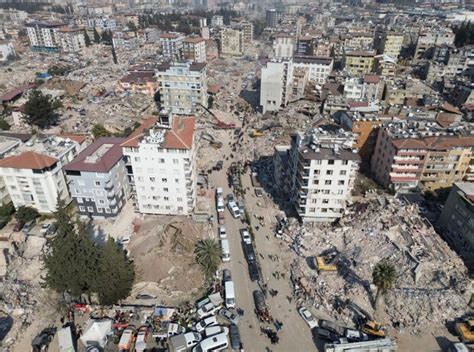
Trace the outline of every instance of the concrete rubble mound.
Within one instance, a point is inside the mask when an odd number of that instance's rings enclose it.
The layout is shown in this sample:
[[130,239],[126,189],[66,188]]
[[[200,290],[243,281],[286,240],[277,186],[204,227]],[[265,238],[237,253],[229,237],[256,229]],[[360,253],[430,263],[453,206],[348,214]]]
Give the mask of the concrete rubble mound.
[[[377,314],[377,318],[386,324],[398,328],[420,329],[424,326],[438,324],[462,315],[466,311],[471,292],[466,268],[461,260],[435,232],[430,223],[419,216],[416,206],[393,197],[378,197],[357,202],[348,208],[344,217],[339,223],[330,225],[301,226],[291,223],[283,237],[298,255],[291,265],[291,276],[294,287],[301,299],[343,322],[356,317],[353,312],[340,303],[349,300],[371,313],[376,290],[372,282],[372,270],[379,261],[386,260],[395,266],[398,276],[394,285],[380,301]],[[326,264],[337,267],[336,271],[318,270],[316,257],[322,258]]]

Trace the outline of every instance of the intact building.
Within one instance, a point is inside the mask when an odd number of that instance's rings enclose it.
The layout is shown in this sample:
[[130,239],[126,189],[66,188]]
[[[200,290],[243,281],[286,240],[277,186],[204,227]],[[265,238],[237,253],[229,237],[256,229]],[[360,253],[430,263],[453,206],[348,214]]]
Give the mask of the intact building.
[[44,51],[59,51],[61,46],[61,42],[59,33],[59,29],[65,25],[60,22],[32,22],[26,24],[26,27],[31,46],[33,50]]
[[219,15],[213,15],[211,19],[211,25],[212,27],[216,27],[223,26],[224,25],[224,21],[223,16]]
[[263,114],[267,111],[278,111],[282,106],[286,106],[288,103],[292,90],[293,63],[290,59],[286,61],[269,61],[264,68],[262,66],[261,75],[260,104],[262,107]]
[[338,129],[329,127],[311,130],[304,134],[299,132],[291,137],[291,149],[289,153],[292,185],[291,194],[291,200],[302,220],[306,222],[333,221],[343,216],[347,200],[350,196],[360,159],[357,153],[352,150],[352,136],[348,133],[341,133]]
[[295,56],[293,59],[293,63],[295,68],[307,68],[309,73],[308,80],[313,83],[322,84],[326,83],[327,79],[331,72],[333,68],[333,59],[328,57],[304,56]]
[[220,34],[220,48],[222,57],[235,56],[240,56],[243,54],[242,45],[243,37],[243,33],[239,30],[228,28],[223,28]]
[[276,27],[280,22],[282,20],[283,14],[282,12],[275,9],[271,9],[266,11],[266,22],[269,27]]
[[368,74],[372,72],[374,68],[375,64],[375,51],[354,51],[345,53],[345,69],[349,72],[354,75],[359,75]]
[[474,183],[461,182],[454,183],[439,219],[438,224],[444,231],[445,238],[454,246],[465,262],[468,267],[472,270],[474,267]]
[[160,101],[162,110],[168,113],[189,115],[194,114],[199,105],[207,106],[206,63],[177,62],[169,64],[163,64],[158,67],[157,74],[157,79],[159,84],[160,96]]
[[197,62],[199,63],[206,62],[206,42],[204,38],[198,37],[186,37],[183,41],[183,58],[186,60]]
[[190,117],[169,116],[163,115],[159,119],[151,118],[145,121],[143,125],[133,133],[129,139],[122,144],[123,151],[127,158],[127,167],[137,210],[141,213],[152,214],[179,215],[188,215],[192,213],[196,203],[196,152],[194,136],[195,124],[195,119]]
[[293,36],[287,34],[281,33],[283,34],[278,34],[273,37],[273,54],[276,59],[282,58],[293,58],[294,46],[295,45]]
[[160,43],[163,57],[175,60],[181,60],[183,56],[183,41],[186,37],[180,33],[163,33],[160,37]]
[[125,138],[105,137],[97,140],[76,156],[73,161],[68,164],[64,167],[69,188],[72,198],[81,216],[90,216],[96,218],[102,218],[113,217],[117,215],[125,204],[130,195],[130,188],[128,180],[126,167],[121,145],[125,140]]

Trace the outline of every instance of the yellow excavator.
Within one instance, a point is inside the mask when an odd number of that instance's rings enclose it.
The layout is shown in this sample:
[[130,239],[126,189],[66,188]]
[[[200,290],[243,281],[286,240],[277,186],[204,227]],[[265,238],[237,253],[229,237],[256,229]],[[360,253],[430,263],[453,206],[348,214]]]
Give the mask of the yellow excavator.
[[368,320],[364,322],[362,326],[361,331],[367,334],[367,335],[379,337],[385,337],[386,335],[386,331],[385,327],[381,324],[375,321],[369,320]]
[[326,263],[324,257],[320,256],[317,256],[316,258],[316,262],[318,271],[334,272],[338,270],[337,269],[336,265]]
[[474,342],[474,319],[468,319],[470,320],[465,320],[461,322],[456,323],[455,326],[456,330],[460,337],[462,341],[462,342],[469,343]]
[[262,136],[263,136],[263,132],[262,132],[258,130],[254,130],[252,131],[251,131],[249,135],[250,135],[251,138],[256,138]]

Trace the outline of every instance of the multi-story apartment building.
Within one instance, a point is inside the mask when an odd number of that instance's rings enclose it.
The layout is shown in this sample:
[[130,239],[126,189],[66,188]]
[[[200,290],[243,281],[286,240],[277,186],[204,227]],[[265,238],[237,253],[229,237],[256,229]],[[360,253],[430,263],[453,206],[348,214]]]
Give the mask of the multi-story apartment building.
[[294,57],[293,56],[295,42],[294,44],[294,37],[288,34],[282,33],[273,36],[273,56],[278,59],[286,59]]
[[183,43],[185,36],[180,33],[176,33],[165,33],[161,34],[160,39],[160,43],[162,54],[165,58],[168,58],[172,60],[181,60],[183,56]]
[[89,28],[96,28],[99,32],[108,31],[114,31],[117,27],[117,25],[116,20],[107,16],[103,16],[105,17],[88,18],[87,20],[87,24]]
[[344,91],[343,95],[346,99],[353,100],[362,100],[370,102],[377,102],[381,100],[383,96],[385,84],[383,80],[377,75],[368,75],[368,74],[361,77],[350,77],[345,79],[344,86]]
[[275,9],[271,9],[266,11],[266,22],[269,27],[276,27],[280,22],[282,20],[283,14],[281,11]]
[[254,27],[252,22],[248,21],[242,21],[238,24],[237,28],[242,32],[242,41],[243,41],[242,45],[244,49],[247,48],[251,47],[253,43],[253,39]]
[[394,189],[418,189],[431,191],[441,188],[451,187],[454,182],[459,182],[472,176],[470,165],[473,156],[474,136],[450,135],[445,132],[433,132],[429,129],[424,131],[416,131],[405,122],[390,122],[380,128],[371,164],[371,168],[376,180],[384,186]]
[[328,57],[304,56],[295,56],[293,59],[293,64],[294,68],[304,68],[308,69],[309,74],[308,79],[311,82],[316,83],[321,85],[325,83],[333,68],[333,59]]
[[403,46],[404,34],[392,31],[387,32],[376,32],[375,39],[375,45],[378,54],[387,56],[394,59],[398,58],[401,52]]
[[119,80],[118,84],[117,91],[127,91],[127,92],[144,94],[148,96],[153,97],[157,89],[157,84],[155,75],[153,71],[143,72],[130,72]]
[[454,247],[461,256],[466,264],[470,269],[474,269],[474,183],[461,182],[453,184],[439,219],[438,224],[443,230],[445,237]]
[[345,69],[349,72],[354,75],[359,75],[368,74],[372,72],[374,68],[375,60],[375,51],[354,51],[345,53]]
[[32,22],[26,24],[26,27],[31,46],[33,50],[44,51],[59,51],[61,47],[61,42],[59,33],[59,29],[65,25],[60,22]]
[[191,36],[193,37],[186,37],[183,41],[183,58],[190,61],[201,63],[207,61],[206,54],[206,40],[200,37]]
[[[8,136],[0,135],[0,159],[2,159],[21,145],[22,141],[18,138],[14,137],[14,135]],[[8,204],[11,200],[10,195],[6,187],[3,177],[0,177],[0,205]]]
[[214,27],[219,27],[224,25],[224,20],[223,16],[219,15],[213,15],[211,19],[211,26]]
[[68,182],[70,193],[80,215],[97,218],[116,216],[125,204],[130,195],[130,188],[121,144],[126,140],[125,138],[109,137],[104,137],[97,140],[80,153],[68,164],[64,168]]
[[0,40],[0,62],[5,62],[11,58],[12,56],[16,56],[16,52],[13,43],[6,41],[4,41]]
[[56,210],[57,196],[68,203],[70,199],[64,174],[62,168],[74,158],[82,147],[85,138],[80,138],[78,141],[65,137],[37,135],[0,161],[0,175],[3,179],[11,199],[15,207],[24,206],[30,206],[35,208],[41,213],[52,213]]
[[84,28],[75,28],[63,27],[58,30],[60,38],[60,42],[62,51],[69,53],[79,52],[86,47],[85,43]]
[[196,202],[196,152],[194,136],[195,124],[195,119],[190,117],[166,116],[162,115],[159,120],[154,118],[145,121],[143,125],[132,134],[126,142],[122,143],[123,151],[127,158],[127,166],[129,170],[129,178],[132,184],[132,193],[135,197],[137,209],[140,213],[175,215],[189,215],[194,209]]
[[261,74],[260,104],[264,113],[267,111],[278,111],[282,106],[286,106],[288,103],[290,95],[292,91],[293,61],[291,60],[278,61],[274,60],[267,62],[266,66],[262,67]]
[[199,104],[207,107],[206,63],[177,62],[159,65],[156,73],[160,92],[160,102],[162,110],[168,113],[179,114],[194,114]]
[[295,55],[304,56],[309,55],[313,55],[313,41],[315,39],[311,36],[302,36],[297,38],[295,51]]
[[353,144],[352,137],[348,133],[332,132],[321,128],[293,135],[291,139],[291,149],[289,153],[291,176],[291,200],[301,218],[305,222],[332,221],[342,216],[346,201],[350,195],[358,168],[360,157],[351,149]]
[[220,34],[220,52],[223,57],[236,56],[241,56],[243,53],[243,35],[242,31],[235,29],[227,28],[223,28]]
[[345,38],[344,43],[344,48],[347,50],[372,50],[374,45],[374,37],[373,33],[366,33],[360,32],[358,33],[353,33]]
[[416,46],[414,57],[416,59],[422,58],[427,50],[435,46],[440,46],[444,44],[452,45],[454,43],[455,35],[450,29],[445,29],[441,30],[433,30],[423,31],[419,33]]

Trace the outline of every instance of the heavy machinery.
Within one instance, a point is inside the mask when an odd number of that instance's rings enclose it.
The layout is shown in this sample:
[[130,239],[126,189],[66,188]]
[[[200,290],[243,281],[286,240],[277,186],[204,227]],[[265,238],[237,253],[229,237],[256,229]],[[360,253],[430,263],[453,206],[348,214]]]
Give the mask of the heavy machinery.
[[467,319],[469,320],[464,320],[456,323],[455,328],[462,342],[466,343],[470,343],[474,342],[474,319]]
[[333,264],[327,264],[324,257],[320,256],[316,256],[316,262],[317,270],[319,271],[332,272],[336,272],[337,270],[337,266]]
[[371,336],[378,337],[382,338],[386,336],[386,331],[385,327],[381,324],[375,321],[371,320],[368,320],[363,323],[361,327],[361,331]]
[[340,300],[338,302],[342,307],[346,307],[352,310],[356,315],[358,319],[358,325],[360,330],[364,333],[373,337],[385,338],[387,334],[386,328],[380,323],[374,320],[368,312],[359,306],[355,303],[347,299],[346,301]]
[[258,130],[252,130],[249,135],[252,138],[256,138],[262,136],[263,136],[263,132],[262,132]]

